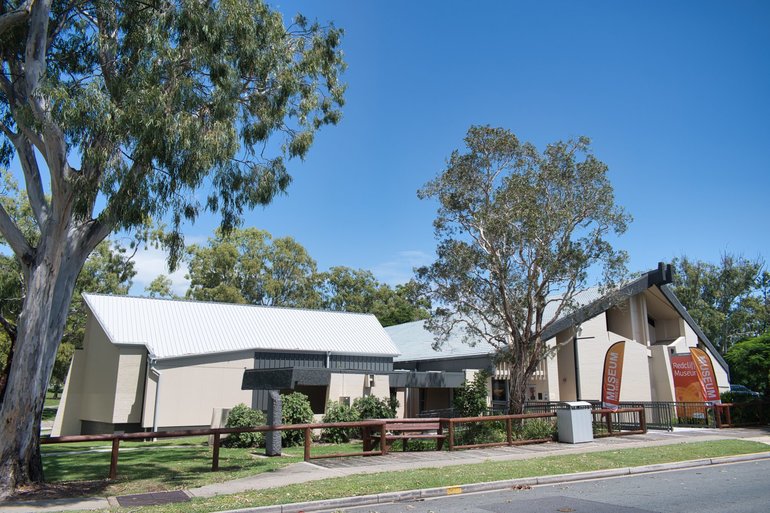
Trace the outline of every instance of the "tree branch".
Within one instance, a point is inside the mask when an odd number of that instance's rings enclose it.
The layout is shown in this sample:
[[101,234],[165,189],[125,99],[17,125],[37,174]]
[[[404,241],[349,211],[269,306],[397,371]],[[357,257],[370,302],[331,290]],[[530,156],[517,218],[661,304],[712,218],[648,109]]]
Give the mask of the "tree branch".
[[26,90],[26,101],[43,130],[43,141],[45,145],[44,155],[50,171],[52,194],[55,198],[66,194],[68,177],[71,170],[67,162],[67,146],[64,134],[60,127],[50,119],[47,102],[40,97],[38,87],[46,71],[47,63],[46,56],[47,52],[49,16],[51,9],[51,0],[36,0],[32,7],[25,56],[24,71]]
[[0,232],[6,240],[16,256],[21,262],[24,267],[29,266],[33,259],[34,250],[16,224],[9,215],[4,207],[0,203]]
[[6,31],[16,26],[25,22],[30,16],[33,0],[26,0],[25,2],[15,9],[9,11],[0,16],[0,36]]
[[45,195],[41,176],[38,164],[31,144],[24,136],[16,135],[13,137],[9,137],[17,151],[25,178],[26,190],[32,210],[39,228],[43,230],[49,216],[49,206]]

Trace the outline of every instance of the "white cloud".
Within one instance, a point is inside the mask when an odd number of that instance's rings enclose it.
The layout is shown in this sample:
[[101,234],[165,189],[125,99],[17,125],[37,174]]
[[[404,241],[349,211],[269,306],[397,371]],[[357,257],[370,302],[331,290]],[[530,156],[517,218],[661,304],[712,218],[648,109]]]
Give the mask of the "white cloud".
[[408,282],[414,275],[413,269],[428,264],[432,261],[432,256],[422,251],[416,250],[409,250],[396,253],[394,258],[376,265],[372,270],[377,279],[392,286]]
[[135,267],[137,273],[133,280],[133,285],[130,291],[132,295],[146,295],[145,289],[158,275],[163,274],[167,275],[172,281],[172,292],[176,295],[183,296],[187,290],[189,282],[185,277],[188,271],[186,264],[181,263],[176,271],[171,274],[168,273],[167,260],[167,255],[165,251],[153,248],[148,248],[139,250],[134,257]]

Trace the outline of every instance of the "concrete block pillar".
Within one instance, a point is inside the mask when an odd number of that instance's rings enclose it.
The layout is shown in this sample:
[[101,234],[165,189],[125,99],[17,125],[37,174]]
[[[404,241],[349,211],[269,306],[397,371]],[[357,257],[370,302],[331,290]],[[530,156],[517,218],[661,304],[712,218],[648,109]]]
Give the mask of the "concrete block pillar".
[[[268,394],[267,424],[270,426],[280,425],[282,422],[282,401],[278,391],[272,390]],[[281,431],[265,432],[265,444],[267,456],[281,456]]]

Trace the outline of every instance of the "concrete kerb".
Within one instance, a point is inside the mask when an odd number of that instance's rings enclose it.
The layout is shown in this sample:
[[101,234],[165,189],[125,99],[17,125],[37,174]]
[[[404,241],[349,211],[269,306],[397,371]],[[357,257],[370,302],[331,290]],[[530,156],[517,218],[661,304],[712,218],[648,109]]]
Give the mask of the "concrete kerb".
[[639,474],[758,460],[770,459],[770,452],[683,461],[664,464],[659,464],[567,474],[514,479],[426,489],[384,493],[353,497],[269,506],[223,511],[218,513],[294,513],[331,510],[336,509],[426,499],[462,494],[484,492],[530,486],[546,485]]

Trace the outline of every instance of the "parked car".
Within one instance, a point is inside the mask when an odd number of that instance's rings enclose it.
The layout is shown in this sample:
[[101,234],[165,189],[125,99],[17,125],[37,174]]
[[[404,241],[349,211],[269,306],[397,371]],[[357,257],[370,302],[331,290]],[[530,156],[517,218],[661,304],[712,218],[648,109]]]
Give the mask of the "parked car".
[[735,395],[743,395],[755,397],[760,397],[761,394],[757,392],[751,390],[743,385],[737,384],[735,385],[730,385],[730,392]]

